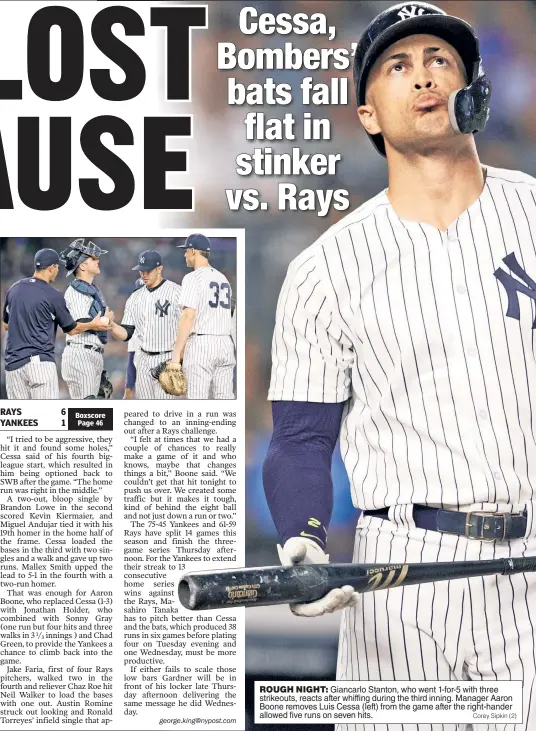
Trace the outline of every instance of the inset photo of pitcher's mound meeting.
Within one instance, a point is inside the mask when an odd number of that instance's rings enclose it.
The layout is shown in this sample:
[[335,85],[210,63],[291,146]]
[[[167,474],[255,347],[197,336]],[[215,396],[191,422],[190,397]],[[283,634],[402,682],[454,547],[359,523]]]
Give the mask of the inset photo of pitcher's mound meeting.
[[237,292],[237,237],[234,230],[182,231],[175,237],[146,237],[0,238],[0,290],[2,310],[0,398],[15,400],[38,399],[128,399],[149,400],[172,399],[236,399]]

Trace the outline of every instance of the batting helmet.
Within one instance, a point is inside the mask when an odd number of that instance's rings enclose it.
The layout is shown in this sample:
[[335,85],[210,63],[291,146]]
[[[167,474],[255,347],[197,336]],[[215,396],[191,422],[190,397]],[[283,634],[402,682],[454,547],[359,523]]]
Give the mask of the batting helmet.
[[99,257],[109,251],[102,249],[93,242],[82,238],[78,238],[72,242],[65,250],[60,253],[60,259],[64,264],[67,271],[67,276],[73,273],[81,263],[90,257]]
[[[489,107],[491,91],[491,83],[484,73],[478,40],[472,27],[461,19],[447,14],[441,9],[431,4],[420,2],[412,2],[395,5],[379,14],[370,24],[362,35],[356,48],[354,59],[353,73],[356,96],[358,106],[365,104],[366,82],[372,67],[377,58],[391,45],[402,38],[415,34],[431,34],[441,38],[454,47],[460,55],[466,71],[468,86],[451,94],[448,103],[449,118],[452,126],[456,132],[466,134],[474,133],[483,130],[489,117]],[[385,157],[385,144],[381,134],[369,135],[377,150]]]

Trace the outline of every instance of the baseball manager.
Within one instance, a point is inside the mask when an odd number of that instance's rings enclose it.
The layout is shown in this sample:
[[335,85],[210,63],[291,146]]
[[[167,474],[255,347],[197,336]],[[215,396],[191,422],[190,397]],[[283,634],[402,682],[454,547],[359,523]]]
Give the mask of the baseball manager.
[[[491,85],[483,70],[476,33],[467,23],[423,2],[397,4],[383,12],[368,26],[355,51],[354,76],[359,120],[388,167],[388,188],[337,223],[291,263],[278,302],[272,352],[273,364],[269,397],[273,402],[274,433],[264,466],[265,491],[282,543],[279,550],[282,563],[327,562],[326,539],[332,509],[331,456],[338,437],[356,506],[360,511],[354,554],[355,562],[427,562],[503,558],[536,554],[536,439],[533,420],[536,403],[535,311],[536,289],[536,180],[523,172],[488,167],[479,161],[475,141],[488,119]],[[520,574],[399,588],[357,596],[350,587],[335,590],[316,603],[292,606],[297,615],[314,616],[343,608],[337,676],[342,680],[523,680],[524,723],[515,728],[536,729],[535,575]],[[504,722],[472,724],[473,731],[506,730]],[[340,729],[386,729],[386,725],[352,724]],[[430,724],[388,725],[393,729],[431,729]],[[447,719],[433,729],[456,730]]]

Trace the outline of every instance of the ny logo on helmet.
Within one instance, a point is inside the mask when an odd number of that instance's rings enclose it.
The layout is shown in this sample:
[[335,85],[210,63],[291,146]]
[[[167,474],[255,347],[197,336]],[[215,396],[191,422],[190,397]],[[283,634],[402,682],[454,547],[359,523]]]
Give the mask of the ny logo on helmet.
[[[494,276],[499,280],[504,287],[507,294],[508,300],[506,316],[520,320],[520,309],[518,293],[524,294],[536,301],[536,283],[525,271],[517,261],[515,253],[511,252],[502,260],[513,273],[517,275],[527,286],[523,284],[501,268],[499,268],[494,272]],[[533,322],[532,329],[536,329],[536,316]]]
[[141,256],[140,255],[139,262],[140,264],[144,264],[145,262],[145,257]]
[[415,5],[410,5],[412,6],[407,6],[401,9],[398,13],[401,20],[416,16],[421,15],[425,12],[425,8],[419,8]]
[[155,304],[155,314],[160,315],[158,316],[163,317],[168,315],[168,310],[170,306],[171,302],[167,300],[163,303],[161,303],[159,299]]

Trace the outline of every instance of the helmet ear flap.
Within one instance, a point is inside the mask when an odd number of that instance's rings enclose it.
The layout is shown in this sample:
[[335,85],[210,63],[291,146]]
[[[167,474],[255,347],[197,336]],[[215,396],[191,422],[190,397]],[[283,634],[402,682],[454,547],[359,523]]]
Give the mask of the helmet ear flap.
[[69,247],[60,253],[60,259],[63,263],[66,271],[66,275],[68,276],[75,271],[82,257],[81,252],[77,249]]
[[67,250],[61,254],[61,259],[65,262],[65,266],[68,271],[74,268],[75,261],[78,257],[78,252],[72,250]]
[[448,105],[449,119],[454,130],[461,134],[469,134],[483,131],[489,118],[489,106],[492,87],[490,81],[480,67],[480,74],[473,82],[466,87],[450,95]]

